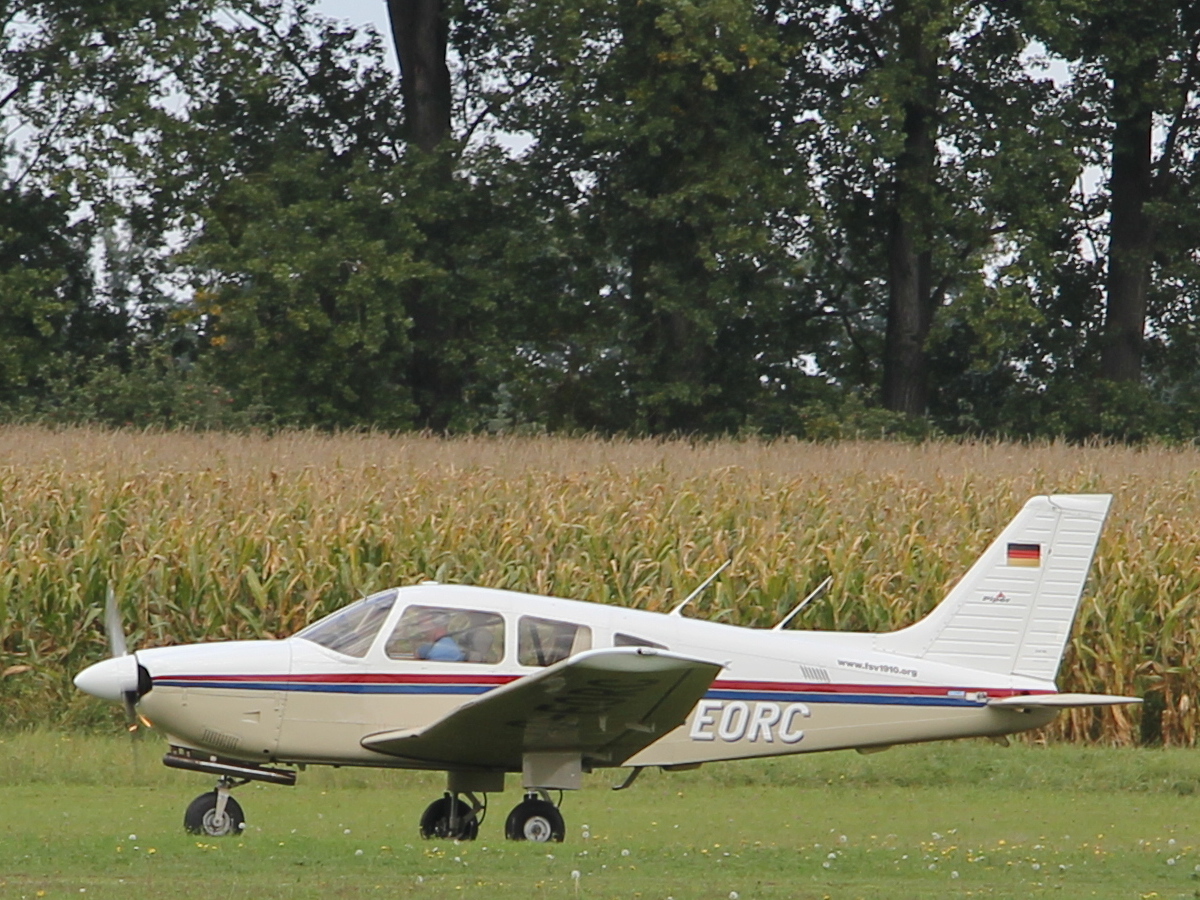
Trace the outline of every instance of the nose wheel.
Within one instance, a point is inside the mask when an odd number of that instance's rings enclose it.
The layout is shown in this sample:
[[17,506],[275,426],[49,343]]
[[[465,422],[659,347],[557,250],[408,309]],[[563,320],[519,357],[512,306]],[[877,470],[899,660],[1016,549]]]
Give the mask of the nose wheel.
[[517,841],[548,842],[562,842],[565,834],[565,822],[557,807],[552,803],[536,794],[530,792],[523,801],[514,808],[506,820],[505,829],[506,838]]
[[228,794],[234,783],[229,779],[222,779],[215,790],[198,796],[188,807],[184,816],[184,829],[189,833],[214,837],[222,837],[241,834],[245,827],[245,817],[239,803]]

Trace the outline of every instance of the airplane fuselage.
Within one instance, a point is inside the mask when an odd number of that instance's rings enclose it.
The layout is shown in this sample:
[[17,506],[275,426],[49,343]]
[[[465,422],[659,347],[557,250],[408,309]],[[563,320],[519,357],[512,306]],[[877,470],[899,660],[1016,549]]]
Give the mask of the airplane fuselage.
[[[874,634],[769,631],[589,603],[474,587],[426,584],[398,589],[367,643],[349,655],[299,635],[285,640],[216,643],[142,650],[135,655],[151,674],[153,688],[141,698],[138,708],[178,746],[246,762],[447,768],[366,748],[363,739],[383,731],[419,730],[474,699],[577,653],[616,646],[640,646],[720,663],[723,670],[683,723],[628,759],[586,761],[588,769],[614,765],[682,767],[714,761],[976,736],[1002,735],[1041,726],[1053,719],[1055,710],[989,708],[988,699],[1054,693],[1054,684],[1022,676],[994,674],[878,650]],[[475,660],[420,658],[396,636],[410,611],[442,611],[465,622],[486,622],[490,643]],[[549,644],[565,635],[571,646]]]

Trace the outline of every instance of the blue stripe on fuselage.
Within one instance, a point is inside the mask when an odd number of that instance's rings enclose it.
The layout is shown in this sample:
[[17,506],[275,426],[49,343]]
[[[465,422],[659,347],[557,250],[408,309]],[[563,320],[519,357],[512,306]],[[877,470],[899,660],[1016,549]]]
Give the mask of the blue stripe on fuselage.
[[764,691],[711,690],[705,695],[705,699],[757,701],[794,702],[818,704],[901,705],[969,707],[987,706],[986,701],[973,701],[958,697],[918,695],[864,694],[821,692],[812,693],[787,691],[770,692]]
[[[319,693],[399,695],[479,695],[494,689],[497,685],[445,684],[387,684],[342,682],[320,683],[246,681],[180,681],[164,678],[154,680],[154,684],[166,687],[275,691]],[[825,692],[767,691],[714,689],[706,692],[705,699],[755,701],[798,702],[813,704],[901,705],[956,707],[983,707],[987,702],[947,696]]]

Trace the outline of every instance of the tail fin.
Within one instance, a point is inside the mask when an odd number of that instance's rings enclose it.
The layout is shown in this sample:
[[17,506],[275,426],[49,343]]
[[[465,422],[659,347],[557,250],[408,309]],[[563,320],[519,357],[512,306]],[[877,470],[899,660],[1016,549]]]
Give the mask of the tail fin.
[[1056,495],[1033,497],[937,607],[926,618],[903,630],[878,636],[877,646],[879,650],[1002,674],[1015,674],[1053,682],[1077,608],[1112,495]]

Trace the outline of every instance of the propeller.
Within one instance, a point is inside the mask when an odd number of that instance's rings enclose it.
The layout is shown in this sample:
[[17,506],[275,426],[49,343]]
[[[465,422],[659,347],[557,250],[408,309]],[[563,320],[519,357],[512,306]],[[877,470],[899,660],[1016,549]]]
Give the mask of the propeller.
[[152,687],[151,675],[128,649],[113,589],[111,583],[107,587],[104,621],[111,657],[93,665],[76,676],[75,683],[78,688],[99,698],[121,703],[124,709],[127,729],[135,738],[143,721],[137,710],[137,703]]
[[111,657],[117,657],[129,655],[119,611],[115,599],[115,593],[110,581],[106,587],[105,628],[108,639]]
[[[129,656],[127,645],[112,583],[109,582],[106,589],[105,626],[111,657],[115,658]],[[137,683],[134,687],[121,689],[121,697],[125,714],[126,727],[132,736],[138,736],[140,723],[136,707],[141,695],[139,689],[145,669],[139,665],[136,669]]]

